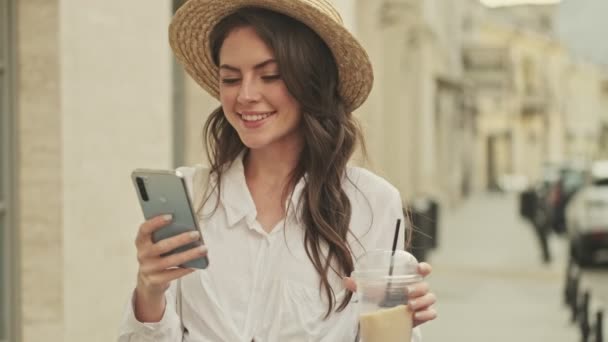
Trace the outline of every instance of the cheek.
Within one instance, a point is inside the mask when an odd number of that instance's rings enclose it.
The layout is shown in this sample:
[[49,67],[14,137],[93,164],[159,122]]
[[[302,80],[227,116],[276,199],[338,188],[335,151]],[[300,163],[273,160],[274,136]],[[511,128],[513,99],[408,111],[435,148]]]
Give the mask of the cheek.
[[300,108],[298,103],[295,98],[294,99],[285,86],[277,88],[273,93],[273,98],[275,103],[285,108],[289,108],[292,112],[299,112]]
[[233,97],[230,91],[229,90],[221,89],[219,95],[220,95],[220,99],[219,99],[222,105],[231,103],[233,98]]
[[220,91],[220,95],[219,99],[221,107],[224,113],[224,117],[232,124],[234,124],[233,109],[234,111],[235,104],[233,96],[228,92]]
[[230,114],[234,112],[235,106],[236,101],[234,97],[229,95],[230,94],[220,94],[220,104],[226,116],[230,119],[231,115]]

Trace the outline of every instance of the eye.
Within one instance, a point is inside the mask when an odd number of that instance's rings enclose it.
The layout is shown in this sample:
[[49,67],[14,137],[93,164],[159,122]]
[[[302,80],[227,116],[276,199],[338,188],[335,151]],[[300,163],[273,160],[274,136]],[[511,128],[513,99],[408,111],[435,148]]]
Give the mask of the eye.
[[225,78],[221,79],[221,81],[223,84],[228,84],[226,85],[234,84],[240,81],[240,79],[238,78]]
[[278,75],[270,75],[262,76],[261,78],[265,81],[271,81],[278,80],[282,77],[281,76],[277,74]]

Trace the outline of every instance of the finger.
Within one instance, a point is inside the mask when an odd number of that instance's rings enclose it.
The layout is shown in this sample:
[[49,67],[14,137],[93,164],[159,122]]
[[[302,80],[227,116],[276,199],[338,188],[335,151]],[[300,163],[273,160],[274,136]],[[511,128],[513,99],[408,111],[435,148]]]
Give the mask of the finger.
[[166,284],[174,280],[182,277],[195,271],[195,269],[189,268],[176,268],[172,269],[164,270],[163,271],[149,275],[147,279],[150,285],[155,285],[157,286]]
[[357,288],[355,281],[352,278],[348,277],[344,277],[343,280],[343,286],[348,290],[352,292],[356,292]]
[[437,318],[437,313],[435,309],[433,308],[429,308],[423,311],[415,312],[414,317],[414,327]]
[[151,219],[144,222],[139,228],[135,243],[138,247],[145,243],[151,242],[151,234],[155,231],[165,226],[170,223],[173,218],[171,214],[157,216]]
[[407,286],[406,291],[406,293],[410,299],[420,297],[428,293],[429,289],[429,287],[428,283],[424,282],[420,282],[412,285]]
[[436,301],[436,296],[432,293],[427,293],[425,295],[412,300],[408,300],[408,306],[411,310],[415,312],[423,310],[433,305]]
[[187,262],[207,255],[207,248],[205,245],[201,245],[182,252],[163,257],[146,262],[142,267],[142,271],[149,273],[154,273],[171,268],[176,267]]
[[151,246],[143,253],[146,253],[145,257],[157,257],[165,253],[172,251],[177,248],[190,243],[200,240],[200,233],[197,231],[189,231],[177,235],[173,237],[161,240]]
[[432,270],[432,266],[429,264],[425,262],[420,262],[422,263],[419,263],[417,268],[418,272],[421,276],[425,277],[431,274]]

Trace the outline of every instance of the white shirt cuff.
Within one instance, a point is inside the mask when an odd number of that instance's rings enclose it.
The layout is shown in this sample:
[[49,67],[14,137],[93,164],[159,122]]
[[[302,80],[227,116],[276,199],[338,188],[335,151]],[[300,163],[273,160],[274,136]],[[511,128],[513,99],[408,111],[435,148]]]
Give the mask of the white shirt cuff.
[[125,311],[121,326],[121,335],[136,335],[146,339],[161,340],[176,334],[180,334],[178,332],[181,328],[180,318],[175,311],[172,295],[168,291],[165,295],[166,303],[165,311],[160,321],[151,323],[149,322],[141,322],[135,317],[134,306],[135,293],[132,294]]

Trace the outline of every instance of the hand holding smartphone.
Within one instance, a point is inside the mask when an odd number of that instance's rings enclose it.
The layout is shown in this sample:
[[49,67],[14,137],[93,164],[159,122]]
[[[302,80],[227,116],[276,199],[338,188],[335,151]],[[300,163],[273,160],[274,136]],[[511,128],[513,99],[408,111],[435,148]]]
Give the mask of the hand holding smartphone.
[[[200,246],[204,243],[198,223],[185,183],[183,176],[179,171],[136,169],[131,175],[145,219],[149,220],[164,215],[171,215],[171,219],[162,228],[155,228],[151,235],[153,244],[162,240],[169,239],[165,245],[176,246],[170,250],[163,253],[161,257],[173,256],[173,260],[178,255],[185,257],[187,250],[189,255],[200,250]],[[183,262],[179,266],[185,268],[205,269],[210,264],[206,254],[197,258]],[[200,238],[192,241],[195,236]],[[192,252],[193,248],[198,249]],[[176,243],[184,243],[179,245]]]

